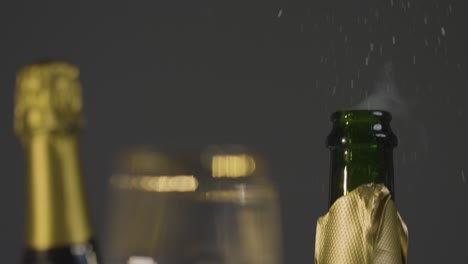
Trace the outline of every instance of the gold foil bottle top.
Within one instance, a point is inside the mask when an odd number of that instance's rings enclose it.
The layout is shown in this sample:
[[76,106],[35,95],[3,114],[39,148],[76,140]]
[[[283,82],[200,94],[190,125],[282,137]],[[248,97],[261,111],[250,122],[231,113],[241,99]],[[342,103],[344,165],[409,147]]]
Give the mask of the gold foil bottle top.
[[70,133],[77,132],[82,125],[83,121],[82,112],[82,106],[81,85],[79,79],[79,69],[74,65],[65,61],[45,61],[27,65],[20,69],[17,75],[15,97],[14,124],[16,133],[21,136],[26,136],[36,133],[46,133],[50,132],[65,133]]

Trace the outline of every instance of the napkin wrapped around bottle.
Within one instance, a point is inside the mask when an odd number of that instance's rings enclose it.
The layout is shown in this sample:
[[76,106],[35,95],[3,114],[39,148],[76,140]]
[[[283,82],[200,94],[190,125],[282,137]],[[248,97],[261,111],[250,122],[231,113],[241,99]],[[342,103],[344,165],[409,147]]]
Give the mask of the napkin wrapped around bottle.
[[315,254],[315,264],[407,264],[408,229],[400,216],[392,199],[389,191],[383,184],[367,184],[362,185],[336,200],[330,208],[328,213],[318,219],[316,231]]

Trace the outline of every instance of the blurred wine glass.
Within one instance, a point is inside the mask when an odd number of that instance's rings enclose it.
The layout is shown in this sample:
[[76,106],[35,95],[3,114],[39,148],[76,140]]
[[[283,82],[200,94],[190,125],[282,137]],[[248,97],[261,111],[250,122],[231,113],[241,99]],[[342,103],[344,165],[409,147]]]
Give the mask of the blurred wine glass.
[[108,217],[109,221],[104,251],[107,263],[153,264],[282,264],[281,225],[277,191],[268,176],[267,167],[263,159],[241,146],[224,145],[211,146],[200,151],[157,151],[139,148],[123,151],[116,159],[115,173],[111,177],[110,186],[111,190]]

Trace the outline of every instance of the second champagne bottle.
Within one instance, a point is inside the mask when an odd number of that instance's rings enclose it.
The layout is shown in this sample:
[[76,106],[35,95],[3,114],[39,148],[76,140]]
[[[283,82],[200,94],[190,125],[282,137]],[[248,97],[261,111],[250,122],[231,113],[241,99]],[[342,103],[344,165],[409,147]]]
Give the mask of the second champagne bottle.
[[25,155],[27,178],[26,234],[25,249],[22,260],[22,264],[98,264],[99,260],[96,251],[87,211],[83,189],[81,164],[79,154],[79,134],[83,124],[81,89],[79,78],[79,69],[73,64],[63,61],[42,61],[24,66],[17,74],[14,120],[15,131],[21,141]]

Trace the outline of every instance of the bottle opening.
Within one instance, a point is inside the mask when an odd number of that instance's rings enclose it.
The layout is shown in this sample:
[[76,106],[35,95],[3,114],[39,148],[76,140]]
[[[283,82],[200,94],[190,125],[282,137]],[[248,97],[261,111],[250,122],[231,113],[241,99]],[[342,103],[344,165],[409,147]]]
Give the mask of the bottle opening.
[[392,116],[390,112],[383,110],[342,110],[334,112],[331,116],[331,121],[335,123],[346,122],[374,122],[378,121],[385,122],[389,122],[392,120]]
[[327,139],[327,145],[329,148],[344,147],[370,147],[389,146],[393,147],[397,145],[397,139],[391,130],[390,123],[392,117],[390,112],[381,110],[345,110],[341,111],[337,111],[331,115],[331,120],[333,123],[333,128]]

